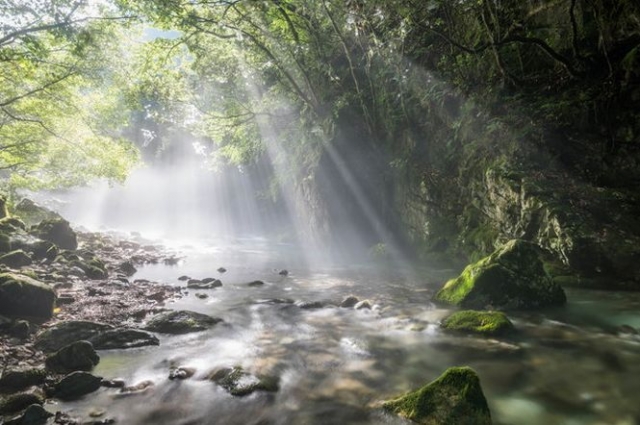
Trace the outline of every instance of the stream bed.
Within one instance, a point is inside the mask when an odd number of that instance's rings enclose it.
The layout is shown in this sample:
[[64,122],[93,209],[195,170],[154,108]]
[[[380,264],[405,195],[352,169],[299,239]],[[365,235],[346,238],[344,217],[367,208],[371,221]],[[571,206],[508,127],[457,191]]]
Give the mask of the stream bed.
[[[148,380],[156,384],[143,393],[121,398],[117,390],[105,388],[78,401],[60,404],[56,409],[71,410],[83,417],[113,418],[119,424],[262,424],[404,424],[409,422],[376,408],[376,403],[429,383],[450,366],[468,365],[477,370],[496,425],[587,424],[640,425],[640,336],[633,332],[640,328],[640,293],[567,290],[568,304],[565,308],[529,313],[508,314],[517,330],[514,335],[499,339],[444,334],[437,323],[452,311],[436,306],[430,300],[435,290],[457,271],[429,269],[411,270],[383,264],[306,268],[301,253],[286,245],[273,245],[261,240],[244,240],[218,247],[212,244],[178,246],[186,258],[176,265],[151,265],[141,268],[134,278],[185,286],[177,277],[185,275],[195,278],[217,277],[224,286],[210,290],[193,290],[167,308],[191,310],[222,318],[224,322],[207,331],[178,336],[160,335],[160,346],[129,350],[99,351],[101,361],[93,373],[107,379],[123,378],[129,385]],[[275,393],[258,392],[237,398],[204,377],[214,369],[238,366],[253,374],[279,377],[279,390]],[[370,302],[372,309],[341,308],[336,305],[349,294]],[[178,366],[195,368],[195,376],[186,380],[168,380],[170,368]],[[266,284],[253,288],[246,283],[260,279]],[[288,276],[278,274],[287,268]],[[225,266],[226,273],[216,271]]]

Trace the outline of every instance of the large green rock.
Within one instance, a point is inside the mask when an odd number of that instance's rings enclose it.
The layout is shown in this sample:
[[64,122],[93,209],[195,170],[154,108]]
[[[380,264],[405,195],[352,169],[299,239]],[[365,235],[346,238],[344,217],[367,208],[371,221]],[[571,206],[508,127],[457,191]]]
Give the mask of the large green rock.
[[42,221],[31,229],[32,234],[40,238],[51,242],[64,249],[75,250],[78,246],[76,234],[70,226],[69,222],[61,218],[56,219],[51,219]]
[[417,423],[427,425],[488,425],[492,423],[489,409],[481,387],[479,379],[475,371],[468,367],[453,367],[448,369],[436,380],[417,390],[404,395],[396,399],[385,402],[382,406],[387,410],[393,412]]
[[542,307],[562,305],[566,302],[566,296],[561,287],[552,281],[543,268],[536,245],[525,241],[516,239],[510,241],[490,255],[466,267],[460,276],[447,282],[441,290],[433,298],[437,301],[474,309],[496,308],[501,309],[533,309]]
[[55,298],[55,293],[49,286],[45,284],[23,275],[11,273],[0,274],[0,314],[9,316],[42,319],[48,319],[52,317]]
[[493,311],[476,311],[467,310],[456,312],[442,321],[441,327],[447,330],[476,333],[486,335],[503,335],[513,330],[513,325],[504,313]]

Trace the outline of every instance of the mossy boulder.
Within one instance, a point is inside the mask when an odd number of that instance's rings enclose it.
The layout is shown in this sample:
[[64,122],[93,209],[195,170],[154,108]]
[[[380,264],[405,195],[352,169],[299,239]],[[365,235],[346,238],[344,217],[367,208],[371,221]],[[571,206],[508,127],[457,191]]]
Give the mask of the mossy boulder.
[[468,308],[477,309],[493,308],[502,309],[532,309],[544,307],[562,305],[566,303],[566,296],[562,288],[549,277],[544,270],[539,255],[537,245],[518,239],[510,241],[488,256],[466,267],[460,276],[447,282],[434,297],[436,301]]
[[32,264],[32,258],[26,253],[22,249],[12,251],[0,256],[0,264],[2,264],[12,268],[20,268]]
[[45,220],[61,219],[62,217],[54,211],[42,206],[27,198],[23,198],[13,209],[14,214],[20,217],[23,221],[29,225],[37,224]]
[[46,359],[45,364],[47,369],[57,373],[67,373],[80,370],[85,371],[90,371],[98,364],[100,359],[91,343],[87,341],[81,340],[70,344],[62,348],[53,354],[49,355]]
[[441,326],[445,330],[468,332],[486,335],[503,335],[513,330],[513,325],[504,313],[493,311],[478,311],[467,310],[456,312],[442,321]]
[[183,334],[193,332],[203,331],[210,328],[220,322],[222,322],[222,319],[191,311],[183,310],[179,311],[173,311],[159,314],[150,320],[144,329],[154,332],[172,334]]
[[417,390],[404,395],[396,399],[385,402],[383,408],[417,423],[427,425],[488,425],[492,423],[489,409],[481,387],[479,378],[475,371],[468,367],[453,367],[448,369],[436,380]]
[[53,390],[53,395],[62,400],[74,400],[99,389],[102,382],[102,378],[93,375],[87,372],[77,371],[67,375],[55,384]]
[[16,217],[6,217],[1,219],[0,220],[0,231],[6,233],[13,233],[18,232],[21,230],[26,230],[26,226],[23,221]]
[[61,218],[44,220],[37,225],[31,228],[31,233],[35,236],[53,243],[62,249],[75,250],[78,246],[76,234],[70,226],[69,222]]
[[89,340],[93,337],[101,333],[114,329],[109,325],[101,323],[88,321],[69,321],[59,323],[41,332],[36,338],[35,347],[45,352],[54,352],[59,350],[65,346],[74,342],[82,340]]
[[18,393],[9,395],[4,398],[0,399],[0,415],[3,415],[15,413],[25,409],[32,404],[43,404],[44,400],[40,395],[30,392],[26,392],[22,393]]
[[19,391],[34,385],[38,385],[44,383],[46,376],[45,370],[41,368],[29,368],[25,369],[14,369],[5,371],[0,379],[0,391]]
[[52,318],[55,298],[55,294],[51,287],[34,279],[20,274],[8,273],[0,274],[0,314],[8,316],[43,319],[47,319]]

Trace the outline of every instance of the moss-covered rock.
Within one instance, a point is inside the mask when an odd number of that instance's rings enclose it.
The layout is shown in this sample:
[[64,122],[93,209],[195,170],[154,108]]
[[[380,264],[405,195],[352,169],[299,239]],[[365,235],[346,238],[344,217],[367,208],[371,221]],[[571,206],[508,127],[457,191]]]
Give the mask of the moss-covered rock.
[[429,425],[491,425],[491,415],[476,372],[467,367],[454,367],[449,369],[436,380],[417,390],[404,395],[396,399],[385,402],[383,408],[420,424]]
[[33,385],[38,385],[44,383],[46,376],[45,370],[40,368],[29,368],[27,369],[14,369],[5,371],[0,379],[0,391],[19,391],[24,389]]
[[98,364],[100,359],[91,343],[87,341],[77,341],[62,348],[56,352],[48,356],[45,363],[47,369],[57,373],[67,373],[80,370],[85,371],[90,371]]
[[55,295],[54,291],[47,285],[36,280],[23,275],[11,273],[4,273],[0,275],[0,314],[10,316],[29,318],[48,319],[52,317],[54,305]]
[[31,233],[41,239],[49,241],[55,244],[60,248],[64,249],[73,250],[77,249],[78,244],[76,234],[70,226],[69,222],[61,218],[51,219],[42,221],[37,225],[32,227]]
[[36,336],[35,347],[45,352],[54,352],[71,343],[82,340],[89,340],[93,337],[101,333],[114,329],[109,325],[101,323],[88,321],[69,321],[59,323],[43,331]]
[[179,311],[173,311],[160,314],[151,319],[147,324],[145,329],[154,332],[172,334],[181,334],[193,332],[203,331],[212,327],[223,320],[222,319],[213,317],[192,311],[183,310]]
[[23,221],[29,225],[34,225],[39,223],[44,220],[62,219],[62,217],[54,211],[42,206],[27,198],[23,198],[13,209],[14,214],[19,216]]
[[513,325],[504,313],[493,311],[478,311],[466,310],[456,312],[442,321],[441,326],[443,329],[455,331],[469,332],[487,335],[503,335],[513,330]]
[[20,268],[29,265],[33,262],[31,257],[26,253],[22,250],[15,250],[0,256],[0,264],[2,264],[12,268]]
[[100,388],[102,379],[87,372],[77,371],[67,375],[55,384],[53,390],[54,397],[64,400],[73,400],[95,391]]
[[0,415],[11,414],[22,410],[33,404],[43,404],[43,399],[40,395],[30,392],[25,392],[23,393],[18,393],[9,395],[4,398],[0,399]]
[[22,230],[26,230],[26,226],[23,221],[16,217],[6,217],[0,220],[0,232],[13,233]]
[[494,308],[505,309],[531,309],[549,306],[563,305],[566,301],[566,294],[544,271],[537,248],[534,244],[521,240],[512,240],[487,257],[466,267],[460,276],[447,282],[444,286],[435,296],[435,301],[476,309]]
[[275,377],[259,376],[255,376],[245,371],[242,367],[237,366],[232,368],[223,368],[216,370],[210,374],[208,378],[215,382],[229,392],[232,396],[245,396],[257,391],[276,392],[279,388],[278,379]]

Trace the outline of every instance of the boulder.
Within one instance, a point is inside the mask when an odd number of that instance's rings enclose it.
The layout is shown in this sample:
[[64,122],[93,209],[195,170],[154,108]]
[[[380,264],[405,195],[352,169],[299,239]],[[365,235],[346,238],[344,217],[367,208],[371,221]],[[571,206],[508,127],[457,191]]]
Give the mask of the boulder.
[[63,378],[54,385],[53,392],[54,396],[62,400],[74,400],[99,389],[103,378],[97,377],[87,372],[77,371],[71,373]]
[[45,382],[46,374],[45,370],[40,368],[31,368],[27,369],[17,369],[5,371],[0,379],[0,391],[19,391],[34,385],[39,385]]
[[38,404],[30,404],[26,409],[21,415],[4,423],[7,425],[45,425],[50,417],[54,416],[54,414],[46,410],[45,408]]
[[144,329],[154,332],[172,334],[181,334],[193,332],[203,331],[213,326],[222,321],[222,319],[209,316],[191,311],[183,310],[179,311],[173,311],[160,314],[152,318]]
[[532,309],[566,304],[566,297],[564,291],[545,273],[536,245],[522,240],[511,240],[493,253],[477,262],[467,266],[459,277],[448,281],[444,286],[435,296],[436,301],[474,309],[496,308],[501,309]]
[[464,311],[459,311],[444,319],[441,324],[442,328],[447,330],[467,332],[489,335],[502,335],[514,330],[513,325],[504,313],[493,311],[475,311],[468,310]]
[[279,388],[278,379],[273,377],[264,377],[255,376],[243,370],[243,368],[238,366],[231,368],[223,368],[213,371],[207,378],[216,383],[229,392],[232,396],[246,396],[256,391],[277,392]]
[[58,350],[65,346],[77,341],[84,340],[89,340],[94,336],[106,331],[114,329],[109,325],[96,322],[86,321],[69,321],[59,323],[43,331],[36,338],[35,347],[45,352],[53,352]]
[[222,282],[217,279],[206,278],[202,280],[196,280],[192,279],[187,283],[187,288],[192,289],[213,289],[222,286]]
[[0,264],[2,264],[12,268],[20,268],[24,266],[30,265],[32,262],[32,258],[22,250],[18,249],[7,253],[1,256],[0,257]]
[[352,295],[350,295],[343,299],[339,305],[340,307],[345,308],[351,308],[355,306],[360,300],[356,297]]
[[12,394],[0,399],[0,415],[12,414],[23,410],[33,404],[43,404],[43,399],[40,395],[30,392],[25,392],[21,393]]
[[14,213],[20,217],[23,221],[29,225],[33,225],[39,223],[44,220],[61,219],[62,217],[55,212],[45,207],[39,205],[33,201],[27,198],[23,198],[13,209]]
[[52,317],[54,305],[55,295],[54,291],[47,285],[29,277],[23,275],[11,273],[2,273],[0,276],[0,314],[10,316],[43,319],[48,319]]
[[129,277],[134,275],[137,271],[137,270],[132,261],[128,260],[123,262],[119,264],[117,270],[122,273],[126,276]]
[[31,232],[34,235],[40,238],[51,242],[63,249],[74,250],[78,247],[76,234],[70,226],[69,222],[61,218],[44,220],[37,225],[32,227]]
[[438,424],[473,425],[488,425],[492,424],[490,412],[476,373],[470,367],[455,367],[447,369],[438,379],[415,391],[410,392],[396,399],[385,402],[383,408],[419,424],[432,425]]
[[0,219],[0,232],[12,234],[18,232],[26,230],[26,226],[24,222],[18,218],[14,217],[7,217]]
[[90,371],[98,364],[100,359],[91,343],[87,341],[76,341],[62,348],[55,353],[50,355],[46,359],[45,364],[47,369],[57,373],[67,373],[75,371]]
[[112,329],[101,332],[87,340],[93,344],[94,348],[99,350],[116,349],[122,349],[135,348],[144,346],[159,345],[159,341],[158,338],[151,334],[137,329]]

